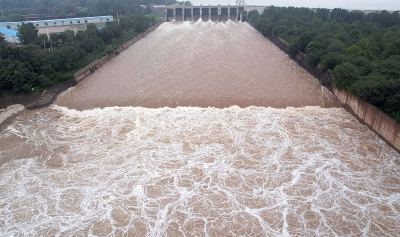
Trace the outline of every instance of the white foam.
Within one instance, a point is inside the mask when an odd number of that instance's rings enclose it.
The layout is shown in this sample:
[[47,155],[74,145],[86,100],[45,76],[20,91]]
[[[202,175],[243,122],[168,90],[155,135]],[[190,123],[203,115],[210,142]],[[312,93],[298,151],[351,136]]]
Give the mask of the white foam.
[[[154,236],[183,234],[204,235],[224,235],[228,233],[245,236],[262,235],[395,235],[400,226],[398,208],[400,199],[398,184],[400,178],[399,155],[343,109],[323,109],[316,107],[279,109],[256,107],[240,108],[236,106],[224,109],[187,107],[151,109],[128,107],[114,107],[82,111],[70,110],[64,107],[54,106],[18,120],[11,128],[0,134],[0,143],[14,136],[28,138],[27,142],[12,149],[15,154],[21,154],[28,147],[33,150],[21,159],[13,159],[0,168],[0,235],[119,235],[130,230],[137,234]],[[7,150],[1,150],[0,155],[7,156]]]

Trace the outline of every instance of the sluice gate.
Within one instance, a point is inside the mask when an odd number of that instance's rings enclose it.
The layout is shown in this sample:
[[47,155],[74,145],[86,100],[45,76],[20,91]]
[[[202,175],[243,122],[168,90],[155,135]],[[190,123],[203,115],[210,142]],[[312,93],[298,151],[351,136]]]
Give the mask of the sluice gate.
[[196,21],[201,18],[204,22],[209,20],[218,22],[231,20],[234,21],[244,21],[243,13],[244,11],[244,6],[231,6],[229,5],[225,6],[219,5],[213,6],[215,5],[203,6],[197,6],[189,5],[191,6],[179,5],[170,5],[165,7],[165,21],[170,22],[174,20],[177,21]]

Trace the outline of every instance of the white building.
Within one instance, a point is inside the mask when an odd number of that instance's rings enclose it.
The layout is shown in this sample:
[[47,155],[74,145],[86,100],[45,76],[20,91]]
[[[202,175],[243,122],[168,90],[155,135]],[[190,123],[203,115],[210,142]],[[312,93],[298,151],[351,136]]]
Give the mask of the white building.
[[164,4],[151,4],[151,7],[156,8],[163,8],[164,10],[165,6]]
[[[104,22],[113,21],[113,16],[96,16],[94,17],[70,18],[66,19],[41,20],[39,21],[26,21],[23,23],[27,23],[29,22],[33,24],[37,27],[39,28],[46,27],[63,26],[72,25],[78,25],[88,23],[100,23]],[[2,22],[3,25],[8,26],[12,29],[17,30],[18,26],[22,24],[22,22]]]

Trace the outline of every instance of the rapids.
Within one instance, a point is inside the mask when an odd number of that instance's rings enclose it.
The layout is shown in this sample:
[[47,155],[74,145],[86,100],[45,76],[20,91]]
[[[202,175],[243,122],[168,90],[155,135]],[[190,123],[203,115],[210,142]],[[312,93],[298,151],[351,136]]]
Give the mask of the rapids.
[[400,155],[371,131],[338,105],[336,99],[313,78],[246,23],[230,22],[217,24],[200,22],[165,23],[76,87],[60,95],[55,105],[33,111],[25,111],[6,129],[0,132],[0,236],[356,236],[395,236],[400,228]]

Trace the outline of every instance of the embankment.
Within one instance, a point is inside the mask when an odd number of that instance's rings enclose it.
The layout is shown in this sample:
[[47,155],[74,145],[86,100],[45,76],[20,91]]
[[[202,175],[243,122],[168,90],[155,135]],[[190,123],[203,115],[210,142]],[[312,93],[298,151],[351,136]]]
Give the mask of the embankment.
[[343,104],[345,108],[349,110],[354,114],[364,123],[384,140],[388,143],[392,145],[396,150],[400,152],[400,124],[390,117],[378,109],[374,106],[364,101],[344,90],[334,89],[334,93]]
[[96,60],[74,74],[74,78],[64,82],[58,84],[51,87],[47,90],[43,92],[35,91],[30,93],[24,94],[5,96],[0,96],[0,109],[5,108],[11,105],[16,104],[20,104],[24,105],[28,109],[36,109],[48,106],[49,105],[54,102],[58,95],[69,88],[75,86],[82,81],[88,76],[93,73],[103,65],[115,57],[121,52],[148,34],[148,33],[153,31],[160,25],[164,22],[164,18],[160,18],[157,23],[145,31],[139,34],[116,49],[100,59]]
[[[376,107],[344,90],[336,89],[334,85],[334,77],[322,71],[317,67],[309,65],[306,60],[306,56],[303,52],[298,52],[294,59],[298,64],[319,80],[321,84],[328,88],[332,92],[334,93],[341,102],[344,108],[350,112],[362,123],[366,125],[381,138],[393,147],[400,153],[400,124],[390,117],[378,109]],[[288,42],[278,37],[270,36],[267,38],[283,51],[288,53]]]

